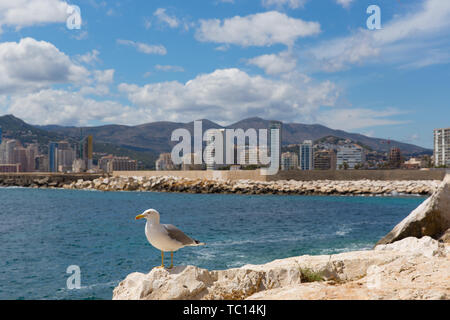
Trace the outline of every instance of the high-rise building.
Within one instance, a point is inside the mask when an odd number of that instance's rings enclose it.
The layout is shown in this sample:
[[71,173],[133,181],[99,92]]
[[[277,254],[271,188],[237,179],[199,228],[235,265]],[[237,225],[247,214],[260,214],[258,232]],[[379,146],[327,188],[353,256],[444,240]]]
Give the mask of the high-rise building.
[[1,141],[3,142],[0,145],[0,164],[7,164],[6,157],[6,145],[5,141]]
[[48,172],[49,170],[49,159],[47,155],[39,155],[35,157],[35,169],[39,172]]
[[159,171],[166,171],[175,170],[175,166],[172,161],[170,153],[161,153],[155,164],[156,170]]
[[336,170],[336,164],[337,160],[336,153],[334,150],[319,150],[314,153],[314,169],[317,170]]
[[108,162],[107,167],[107,172],[120,171],[136,171],[138,167],[137,165],[137,161],[133,160],[128,157],[114,157]]
[[84,161],[84,166],[86,170],[91,170],[93,167],[93,138],[91,134],[80,141],[79,151],[80,151],[79,157]]
[[[100,158],[98,162],[99,169],[105,172],[108,172],[108,165],[109,161],[110,161],[115,157],[112,155],[108,155]],[[81,167],[80,170],[82,170]]]
[[401,152],[400,148],[396,147],[392,147],[390,150],[389,155],[389,163],[392,168],[400,168],[402,162],[401,157]]
[[[109,173],[115,171],[136,171],[138,167],[137,165],[137,161],[133,160],[128,157],[119,157],[111,155],[107,155],[99,159],[99,168],[105,172]],[[83,160],[80,166],[79,160],[74,161],[74,169],[78,172],[83,170],[82,166],[84,166],[84,162]]]
[[51,142],[49,143],[48,152],[49,172],[57,172],[58,167],[57,166],[57,153],[58,143],[54,142]]
[[285,171],[288,170],[294,170],[298,169],[299,163],[299,159],[297,154],[292,152],[286,152],[281,155],[281,170]]
[[69,142],[65,141],[60,141],[59,143],[58,141],[57,154],[57,171],[61,172],[65,172],[72,171],[72,169],[73,163],[76,157],[76,153],[74,149],[73,150]]
[[450,166],[450,128],[445,128],[441,129],[434,129],[434,166]]
[[365,155],[364,151],[361,147],[354,145],[345,145],[347,146],[342,146],[338,149],[336,165],[338,170],[345,169],[354,169],[356,165],[362,165],[365,161]]
[[2,142],[2,128],[0,125],[0,146]]
[[26,150],[27,162],[28,160],[27,168],[29,172],[35,171],[37,167],[36,168],[36,163],[35,159],[38,155],[39,154],[38,145],[36,144],[31,144],[27,146]]
[[14,149],[15,147],[19,145],[18,141],[16,140],[9,140],[7,141],[6,142],[6,150],[5,152],[6,164],[15,164]]
[[[254,146],[244,145],[246,146],[237,146],[236,149],[236,160],[237,160],[235,164],[238,164],[246,166],[247,165],[258,165],[262,164],[260,163],[258,155],[259,151],[262,147],[261,148]],[[263,150],[267,152],[266,148]],[[244,163],[239,163],[239,162],[243,162]]]
[[28,172],[29,170],[28,165],[27,150],[21,146],[16,146],[14,149],[14,161],[10,163],[13,164],[20,164],[21,170],[21,172]]
[[58,147],[57,151],[57,155],[58,171],[61,172],[67,172],[72,171],[73,161],[74,163],[75,157],[75,151],[71,149],[66,149],[60,150]]
[[[274,150],[277,150],[279,157],[279,166],[281,166],[281,158],[282,138],[282,122],[278,121],[270,121],[269,125],[268,142],[268,146],[270,149],[271,154]],[[278,139],[277,139],[272,142],[272,138],[271,131],[273,129],[278,129],[279,131],[279,135]]]
[[[86,170],[85,163],[82,159],[75,159],[72,165],[72,172],[77,173],[84,172]],[[105,166],[105,173],[107,169]]]
[[58,142],[50,142],[49,146],[48,159],[48,166],[50,172],[67,172],[72,170],[73,163],[76,157],[76,152],[71,147],[69,142],[65,141]]
[[301,170],[313,170],[314,166],[313,157],[313,142],[310,140],[306,140],[300,145],[299,162],[299,166]]

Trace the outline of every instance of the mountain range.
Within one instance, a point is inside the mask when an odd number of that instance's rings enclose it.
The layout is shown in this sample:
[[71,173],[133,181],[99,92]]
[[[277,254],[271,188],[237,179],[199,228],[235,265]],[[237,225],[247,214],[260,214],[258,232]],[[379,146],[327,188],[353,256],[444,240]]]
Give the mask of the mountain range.
[[[51,125],[43,126],[29,124],[12,115],[0,116],[0,123],[5,137],[18,139],[25,143],[35,141],[43,145],[51,141],[66,140],[74,142],[79,141],[81,136],[92,135],[95,141],[94,150],[98,152],[113,152],[123,156],[133,152],[135,157],[141,158],[150,157],[152,161],[146,161],[151,168],[154,159],[161,153],[170,151],[177,142],[170,141],[172,132],[179,128],[184,128],[193,133],[194,122],[185,123],[162,121],[133,126],[121,125],[109,125],[85,127]],[[283,123],[282,132],[282,145],[299,144],[306,140],[316,141],[325,137],[334,137],[344,139],[349,139],[371,150],[386,152],[393,146],[399,147],[405,155],[431,154],[432,150],[418,146],[393,140],[388,142],[384,139],[370,137],[360,134],[347,132],[333,129],[317,124]],[[227,126],[223,126],[206,119],[202,120],[203,131],[213,128],[242,129],[246,130],[250,128],[259,129],[268,128],[270,121],[254,117],[245,119]]]

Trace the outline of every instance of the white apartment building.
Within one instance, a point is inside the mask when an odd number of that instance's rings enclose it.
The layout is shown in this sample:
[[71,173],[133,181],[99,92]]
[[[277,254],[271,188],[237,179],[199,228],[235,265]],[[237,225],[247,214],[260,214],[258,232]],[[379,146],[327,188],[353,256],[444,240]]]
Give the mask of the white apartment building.
[[353,145],[346,145],[348,146],[343,146],[339,148],[337,154],[336,169],[340,170],[344,168],[345,164],[347,164],[349,169],[354,169],[357,164],[363,164],[365,161],[365,154],[363,149],[357,146]]
[[443,129],[434,129],[434,165],[437,166],[444,166],[442,165],[450,166],[450,128]]

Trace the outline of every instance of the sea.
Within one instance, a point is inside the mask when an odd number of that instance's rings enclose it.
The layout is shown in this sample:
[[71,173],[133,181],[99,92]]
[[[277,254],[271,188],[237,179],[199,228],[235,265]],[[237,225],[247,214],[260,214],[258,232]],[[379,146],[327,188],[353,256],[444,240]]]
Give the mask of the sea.
[[[218,270],[243,266],[247,264],[264,264],[276,259],[302,255],[319,255],[371,249],[374,244],[423,201],[424,197],[310,196],[198,194],[139,192],[109,192],[74,190],[16,188],[0,188],[0,299],[14,300],[19,299],[61,299],[66,300],[111,299],[114,287],[129,274],[133,272],[146,273],[162,262],[160,252],[148,243],[144,232],[145,220],[135,220],[135,216],[150,208],[158,210],[161,215],[161,223],[173,224],[195,239],[205,242],[205,246],[184,248],[174,253],[174,265],[193,265],[203,268]],[[79,272],[80,286],[73,289],[73,265]],[[170,254],[166,254],[166,265],[170,264]]]

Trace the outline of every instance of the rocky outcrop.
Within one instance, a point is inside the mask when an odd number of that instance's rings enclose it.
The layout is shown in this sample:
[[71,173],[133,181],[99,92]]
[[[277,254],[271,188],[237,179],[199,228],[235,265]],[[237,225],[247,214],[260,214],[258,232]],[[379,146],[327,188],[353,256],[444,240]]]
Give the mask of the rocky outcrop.
[[117,300],[162,299],[344,299],[450,299],[450,247],[429,237],[424,237],[421,239],[407,238],[392,244],[377,246],[374,250],[350,252],[333,255],[311,256],[302,256],[278,260],[262,265],[248,265],[234,269],[211,271],[192,266],[179,266],[170,270],[154,268],[148,274],[132,273],[114,289],[113,298]]
[[408,237],[418,237],[429,236],[435,239],[442,237],[445,240],[449,238],[445,234],[450,227],[450,174],[448,174],[434,193],[418,207],[413,211],[390,232],[376,244],[387,244]]
[[63,187],[69,189],[93,189],[103,191],[143,191],[166,192],[205,193],[259,194],[316,195],[391,195],[408,194],[427,195],[433,193],[441,182],[436,180],[404,181],[367,180],[347,181],[338,181],[330,180],[308,181],[283,180],[275,181],[233,180],[219,180],[193,179],[171,176],[135,177],[122,177],[103,177],[90,181],[77,180]]

